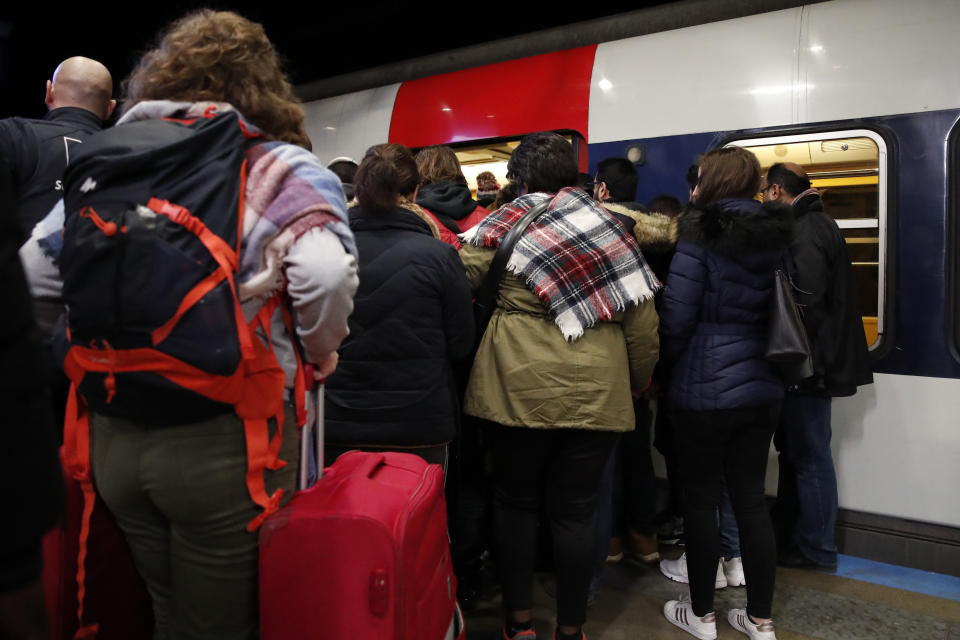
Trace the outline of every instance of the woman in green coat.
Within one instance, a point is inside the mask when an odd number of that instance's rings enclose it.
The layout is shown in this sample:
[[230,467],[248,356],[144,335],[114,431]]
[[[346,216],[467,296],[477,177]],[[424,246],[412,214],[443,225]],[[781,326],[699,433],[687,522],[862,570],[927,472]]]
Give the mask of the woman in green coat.
[[541,133],[525,137],[508,161],[509,176],[522,187],[521,197],[496,211],[464,235],[461,256],[473,291],[479,289],[502,237],[528,209],[548,199],[548,208],[526,229],[512,253],[499,288],[495,310],[478,350],[466,392],[465,413],[491,422],[488,431],[494,466],[494,544],[506,609],[505,639],[532,640],[532,593],[537,519],[543,495],[553,534],[557,576],[557,639],[581,640],[595,547],[594,518],[601,475],[621,432],[632,430],[635,424],[631,394],[646,388],[658,355],[658,324],[652,296],[660,286],[627,228],[576,187],[577,165],[571,145],[557,134]]

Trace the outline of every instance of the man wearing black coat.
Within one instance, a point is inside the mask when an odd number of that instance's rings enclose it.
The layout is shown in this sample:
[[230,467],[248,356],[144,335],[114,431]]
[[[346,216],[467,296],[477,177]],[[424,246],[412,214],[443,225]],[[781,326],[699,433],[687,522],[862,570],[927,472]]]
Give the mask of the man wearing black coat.
[[853,286],[852,269],[845,242],[835,221],[826,214],[818,191],[813,189],[804,170],[794,163],[777,163],[768,170],[762,189],[763,200],[777,200],[794,207],[795,223],[790,251],[794,270],[793,276],[813,353],[814,375],[787,392],[774,442],[779,451],[778,501],[772,513],[779,538],[780,560],[782,565],[833,571],[837,565],[837,550],[834,537],[838,500],[836,475],[830,449],[831,429],[831,398],[854,395],[858,386],[873,382],[861,315]]
[[[62,177],[72,150],[103,128],[103,121],[110,117],[116,105],[112,97],[112,77],[105,66],[94,60],[82,57],[71,57],[61,63],[47,82],[44,100],[49,110],[42,119],[14,117],[0,120],[0,153],[9,164],[13,190],[11,196],[16,207],[0,212],[13,235],[9,239],[16,250],[29,238],[34,228],[63,196]],[[41,291],[36,288],[36,256],[25,253],[22,257],[33,300],[31,314],[39,328],[44,340],[48,341],[63,310],[59,292]],[[69,382],[47,347],[40,357],[46,360],[55,419],[62,425]]]

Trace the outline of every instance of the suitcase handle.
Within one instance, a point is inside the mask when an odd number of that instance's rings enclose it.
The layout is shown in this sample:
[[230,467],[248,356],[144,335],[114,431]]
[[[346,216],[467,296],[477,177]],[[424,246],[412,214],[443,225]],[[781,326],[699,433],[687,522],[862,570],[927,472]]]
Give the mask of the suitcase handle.
[[371,480],[378,471],[382,467],[387,465],[386,456],[381,454],[379,455],[370,455],[365,457],[358,469],[361,474]]

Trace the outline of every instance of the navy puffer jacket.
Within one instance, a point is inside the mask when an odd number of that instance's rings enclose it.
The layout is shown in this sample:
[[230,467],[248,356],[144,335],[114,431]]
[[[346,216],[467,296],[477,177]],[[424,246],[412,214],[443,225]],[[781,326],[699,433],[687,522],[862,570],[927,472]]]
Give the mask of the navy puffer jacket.
[[451,364],[469,355],[473,342],[473,322],[471,294],[462,263],[455,249],[434,238],[428,226],[411,212],[399,207],[388,211],[370,211],[357,206],[349,211],[350,226],[356,240],[359,256],[359,283],[354,310],[349,320],[350,333],[339,348],[340,362],[326,384],[326,440],[337,445],[410,447],[443,444],[454,439],[459,411]]
[[676,409],[700,411],[764,406],[782,399],[785,387],[764,358],[774,271],[789,243],[793,216],[789,207],[778,203],[760,203],[747,199],[725,199],[699,209],[691,209],[682,216],[678,225],[678,242],[665,287],[660,323],[662,356],[672,367],[670,399]]

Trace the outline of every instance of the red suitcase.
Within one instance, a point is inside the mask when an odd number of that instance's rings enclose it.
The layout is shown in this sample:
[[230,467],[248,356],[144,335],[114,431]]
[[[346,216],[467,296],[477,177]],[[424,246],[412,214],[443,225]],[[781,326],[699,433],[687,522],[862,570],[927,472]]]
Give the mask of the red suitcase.
[[412,454],[350,452],[340,457],[313,487],[298,492],[289,503],[265,522],[260,531],[260,602],[262,639],[424,640],[464,638],[463,622],[456,599],[456,585],[449,546],[442,469]]
[[[78,555],[84,500],[80,485],[65,468],[66,506],[63,523],[46,534],[43,540],[44,567],[43,576],[51,640],[68,640],[74,638],[105,640],[149,640],[153,634],[153,618],[151,602],[145,586],[134,566],[128,546],[117,524],[98,496],[95,500],[91,514],[84,563],[83,610],[78,612]],[[82,625],[78,623],[78,616],[82,616]]]

